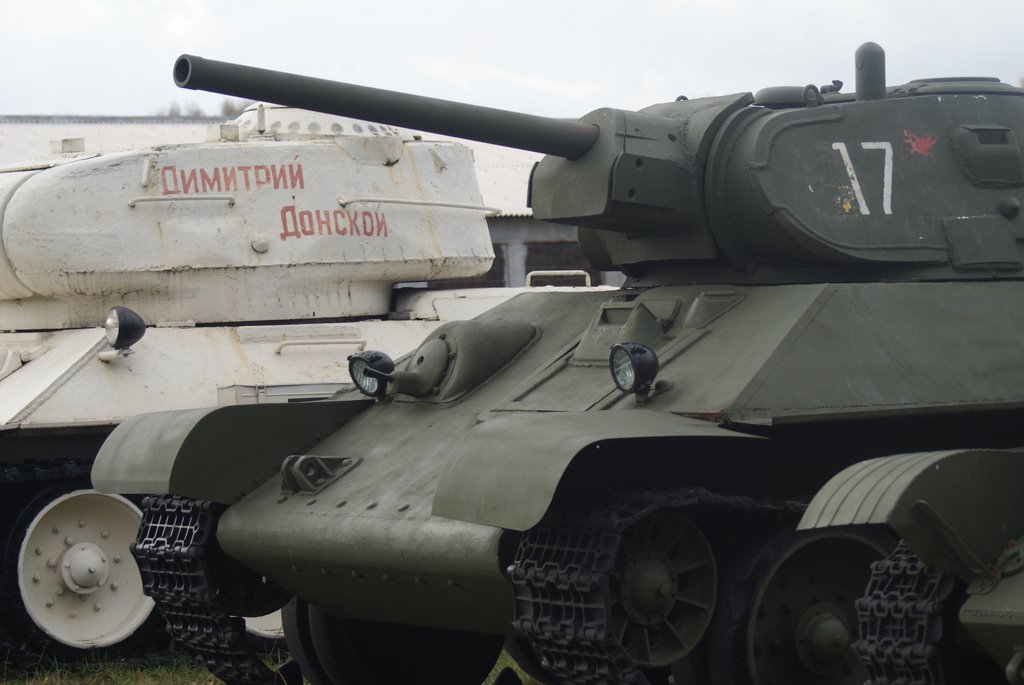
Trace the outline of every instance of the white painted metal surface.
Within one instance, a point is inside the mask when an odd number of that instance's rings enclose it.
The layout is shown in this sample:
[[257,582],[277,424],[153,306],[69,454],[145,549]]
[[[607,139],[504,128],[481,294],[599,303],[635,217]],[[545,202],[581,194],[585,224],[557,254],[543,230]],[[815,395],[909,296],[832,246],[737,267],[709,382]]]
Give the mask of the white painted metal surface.
[[[399,354],[411,351],[440,321],[389,321],[377,320],[348,323],[296,324],[224,327],[151,327],[133,349],[133,354],[104,363],[97,354],[107,349],[102,328],[81,329],[43,333],[27,339],[23,334],[0,334],[0,356],[7,350],[18,355],[33,351],[36,357],[0,381],[0,425],[29,427],[113,424],[138,413],[255,401],[283,401],[326,396],[348,381],[346,358],[362,345]],[[248,400],[245,393],[224,392],[235,385],[263,389]],[[310,392],[309,385],[320,386]]]
[[116,644],[128,638],[145,623],[154,607],[154,600],[144,595],[140,571],[127,551],[137,534],[142,512],[124,497],[101,494],[93,490],[76,490],[55,499],[45,506],[29,525],[19,550],[18,565],[19,588],[27,613],[42,630],[62,644],[79,649],[100,648]]
[[[413,141],[351,123],[344,135],[311,134],[281,126],[261,134],[247,126],[248,114],[234,132],[221,130],[230,140],[68,160],[51,168],[0,173],[0,329],[46,329],[88,325],[100,319],[113,303],[133,307],[149,323],[190,320],[198,323],[381,315],[387,312],[393,283],[479,275],[489,268],[493,255],[470,150],[454,143]],[[364,200],[343,206],[338,202],[354,196]],[[401,198],[413,204],[386,203],[385,198]],[[468,205],[482,210],[441,205]],[[331,129],[326,121],[317,130]]]
[[[83,139],[86,153],[121,151],[171,144],[200,143],[208,139],[208,129],[228,122],[222,121],[212,122],[208,119],[194,120],[176,120],[136,117],[76,117],[62,116],[14,117],[0,115],[0,167],[42,158],[48,163],[54,159],[49,156],[52,141],[74,138]],[[540,154],[472,141],[459,141],[472,150],[481,193],[485,205],[500,208],[503,216],[529,216],[533,213],[526,205],[528,178],[533,165],[542,158]],[[267,113],[268,128],[278,119],[282,122],[278,128],[288,129],[296,120],[277,115],[273,106],[268,106]],[[423,140],[455,140],[434,134],[403,130],[402,135],[408,138],[419,134]],[[309,121],[304,129],[301,122],[295,126],[299,131],[308,130]],[[360,126],[369,131],[364,121]]]

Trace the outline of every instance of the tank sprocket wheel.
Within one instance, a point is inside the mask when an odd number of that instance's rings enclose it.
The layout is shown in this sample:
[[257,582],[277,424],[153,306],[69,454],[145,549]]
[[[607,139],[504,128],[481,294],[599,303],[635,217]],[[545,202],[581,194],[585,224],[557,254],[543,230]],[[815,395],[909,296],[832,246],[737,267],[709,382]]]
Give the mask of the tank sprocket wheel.
[[710,546],[699,528],[682,514],[671,510],[661,510],[643,519],[624,531],[618,568],[613,572],[624,617],[619,629],[619,638],[631,658],[642,667],[653,668],[668,666],[689,654],[704,634],[711,621],[717,587],[716,565]]
[[61,481],[32,491],[10,508],[3,520],[0,542],[4,547],[0,562],[4,593],[0,614],[13,637],[30,651],[62,662],[124,655],[136,651],[153,638],[161,625],[152,600],[143,594],[141,575],[129,549],[140,525],[141,511],[127,499],[92,491],[84,481]]
[[301,600],[297,599],[284,609],[284,625],[289,651],[299,663],[306,678],[312,685],[401,685],[439,680],[452,685],[479,685],[493,669],[505,641],[504,636],[335,617]]
[[862,685],[868,675],[850,644],[856,639],[858,625],[855,601],[867,583],[872,562],[884,557],[892,541],[886,532],[870,527],[855,529],[801,532],[784,531],[732,558],[724,575],[719,612],[711,632],[711,667],[715,685]]
[[683,513],[699,504],[724,499],[697,487],[665,492],[596,493],[590,502],[582,500],[572,507],[552,513],[524,535],[509,573],[516,597],[515,626],[525,634],[535,658],[556,682],[601,685],[613,682],[653,685],[668,681],[670,676],[704,672],[701,664],[690,659],[712,620],[717,592],[716,564],[712,549],[700,528]]

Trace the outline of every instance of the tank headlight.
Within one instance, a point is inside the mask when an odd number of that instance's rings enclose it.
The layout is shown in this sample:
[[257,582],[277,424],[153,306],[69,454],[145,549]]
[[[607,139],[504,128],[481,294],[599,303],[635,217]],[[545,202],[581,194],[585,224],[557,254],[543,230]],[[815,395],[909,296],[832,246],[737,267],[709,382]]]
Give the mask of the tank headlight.
[[636,343],[618,343],[611,346],[610,350],[609,365],[613,380],[618,389],[624,392],[645,393],[651,388],[659,369],[659,363],[656,353],[650,348],[644,345]]
[[121,306],[115,306],[109,311],[104,324],[106,341],[116,350],[125,350],[140,340],[145,333],[145,324],[141,316],[129,308]]
[[387,354],[377,351],[363,351],[348,357],[350,378],[362,394],[372,397],[383,397],[386,392],[388,382],[393,379],[394,362]]

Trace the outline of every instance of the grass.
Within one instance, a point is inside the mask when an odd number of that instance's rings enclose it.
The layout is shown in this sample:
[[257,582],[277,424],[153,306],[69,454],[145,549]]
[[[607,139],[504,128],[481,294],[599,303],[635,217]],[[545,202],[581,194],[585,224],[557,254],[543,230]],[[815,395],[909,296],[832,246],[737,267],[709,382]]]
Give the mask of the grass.
[[214,677],[205,669],[185,663],[146,667],[142,667],[119,663],[88,665],[73,670],[64,668],[56,669],[39,668],[31,671],[20,671],[9,668],[0,675],[0,683],[15,685],[220,685],[222,681]]
[[[185,663],[176,663],[147,667],[142,667],[128,663],[88,664],[76,669],[51,669],[39,668],[27,671],[0,665],[0,683],[8,685],[221,685],[221,681],[202,668]],[[489,685],[503,667],[510,666],[518,672],[525,685],[542,685],[526,676],[506,654],[502,653],[491,675],[484,681],[484,685]]]

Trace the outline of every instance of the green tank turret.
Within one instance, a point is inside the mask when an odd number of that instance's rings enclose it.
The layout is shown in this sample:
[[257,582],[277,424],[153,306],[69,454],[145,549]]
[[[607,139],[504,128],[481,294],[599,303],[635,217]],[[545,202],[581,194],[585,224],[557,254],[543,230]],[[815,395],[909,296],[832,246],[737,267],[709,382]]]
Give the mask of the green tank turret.
[[326,402],[150,414],[125,422],[106,440],[93,471],[94,486],[109,493],[150,494],[135,555],[182,644],[197,644],[183,612],[184,594],[197,596],[220,641],[197,649],[216,674],[239,683],[274,677],[231,653],[232,614],[262,611],[294,595],[285,616],[289,646],[311,682],[398,685],[429,672],[464,685],[478,684],[503,645],[534,675],[549,683],[814,683],[852,685],[886,677],[864,641],[873,639],[857,602],[883,560],[906,529],[881,513],[796,530],[809,500],[848,507],[857,488],[825,485],[844,469],[873,458],[892,465],[929,450],[1011,462],[1023,441],[1024,369],[1019,363],[1024,327],[1021,197],[1024,193],[1024,90],[986,78],[935,78],[887,87],[882,49],[870,42],[858,50],[855,93],[833,83],[667,102],[633,112],[602,108],[572,123],[351,86],[184,56],[174,65],[177,84],[546,152],[530,178],[530,203],[537,218],[579,226],[579,241],[596,269],[621,269],[628,277],[621,290],[524,294],[478,317],[438,327],[412,354],[394,360],[382,349],[347,357],[355,389]]

